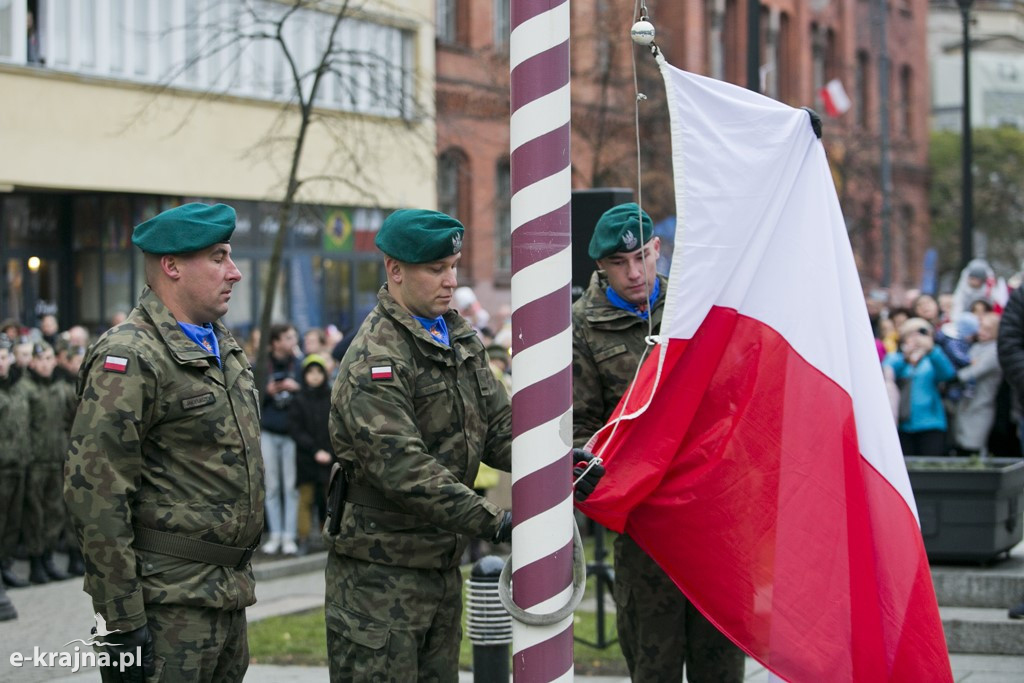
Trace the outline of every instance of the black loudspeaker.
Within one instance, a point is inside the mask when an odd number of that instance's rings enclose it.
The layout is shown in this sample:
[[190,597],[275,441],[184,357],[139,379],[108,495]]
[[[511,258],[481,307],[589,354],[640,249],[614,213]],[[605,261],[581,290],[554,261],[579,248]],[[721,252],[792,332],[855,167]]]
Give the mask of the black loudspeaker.
[[614,206],[634,201],[633,190],[626,188],[595,188],[597,189],[573,190],[571,196],[572,252],[572,301],[578,299],[588,286],[596,265],[587,253],[594,227],[603,213]]

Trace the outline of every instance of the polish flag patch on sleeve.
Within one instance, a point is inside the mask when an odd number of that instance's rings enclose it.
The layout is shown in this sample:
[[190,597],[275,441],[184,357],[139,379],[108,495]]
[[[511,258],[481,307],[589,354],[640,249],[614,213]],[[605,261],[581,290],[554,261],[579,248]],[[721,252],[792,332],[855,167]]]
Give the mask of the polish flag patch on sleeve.
[[104,358],[103,370],[121,373],[125,373],[127,368],[128,362],[127,358],[109,355]]
[[371,380],[391,380],[393,375],[392,366],[388,365],[383,366],[371,366]]

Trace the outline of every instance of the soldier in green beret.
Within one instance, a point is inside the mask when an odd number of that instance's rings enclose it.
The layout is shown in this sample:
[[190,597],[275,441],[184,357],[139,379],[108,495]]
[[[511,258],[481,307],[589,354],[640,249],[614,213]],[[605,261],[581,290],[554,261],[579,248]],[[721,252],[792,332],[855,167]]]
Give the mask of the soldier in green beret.
[[[583,296],[573,304],[574,443],[582,446],[605,424],[634,377],[646,346],[645,337],[659,333],[668,281],[656,271],[661,239],[653,235],[652,219],[634,202],[609,208],[599,219],[589,244],[588,254],[599,266]],[[614,545],[614,592],[619,642],[633,682],[681,681],[685,662],[687,679],[728,683],[743,680],[744,654],[718,631],[686,598],[669,577],[626,533],[618,535]]]
[[233,286],[241,279],[228,242],[235,226],[235,211],[228,206],[191,203],[164,212],[134,228],[132,242],[144,252],[147,287],[125,321],[107,331],[90,347],[82,364],[78,392],[79,402],[65,464],[64,495],[86,558],[85,591],[91,596],[98,623],[114,633],[100,635],[115,664],[120,653],[142,651],[142,661],[120,679],[116,670],[101,669],[104,680],[142,680],[142,674],[170,681],[241,681],[249,663],[245,608],[255,602],[251,557],[263,528],[264,488],[256,387],[247,357],[219,319],[227,313]]
[[[481,462],[508,472],[511,453],[511,410],[508,394],[493,374],[478,334],[451,306],[464,231],[457,219],[435,211],[401,210],[388,215],[375,240],[384,257],[387,281],[378,294],[378,304],[361,326],[342,361],[332,395],[329,431],[348,486],[339,506],[329,509],[326,607],[331,680],[421,680],[453,682],[458,678],[462,579],[458,567],[469,536],[501,543],[511,540],[511,515],[476,493],[472,487]],[[576,488],[579,499],[590,492],[603,470],[596,469]]]

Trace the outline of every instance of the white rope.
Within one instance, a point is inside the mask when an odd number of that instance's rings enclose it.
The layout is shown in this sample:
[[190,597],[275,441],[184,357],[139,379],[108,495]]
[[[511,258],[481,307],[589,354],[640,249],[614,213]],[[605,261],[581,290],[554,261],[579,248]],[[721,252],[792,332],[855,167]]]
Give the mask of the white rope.
[[[643,221],[642,162],[639,111],[641,102],[647,100],[647,96],[639,91],[636,61],[636,51],[631,44],[630,49],[635,98],[634,105],[634,120],[637,166],[637,203],[638,207],[637,218],[641,228],[641,240]],[[645,338],[646,345],[641,355],[625,398],[624,405],[629,404],[640,370],[651,348],[658,343],[653,331],[653,304],[650,300],[650,285],[647,280],[646,273],[650,256],[648,250],[642,247],[642,255],[644,262],[645,297],[648,302],[648,311],[647,320],[648,334]],[[649,21],[648,11],[644,0],[636,0],[634,14],[638,21]],[[616,420],[609,435],[604,444],[612,442],[621,420]],[[591,462],[580,477],[574,483],[574,487],[590,468],[600,462]],[[660,52],[652,41],[651,50],[656,57]],[[594,460],[604,462],[597,456]],[[594,455],[601,456],[599,452]]]

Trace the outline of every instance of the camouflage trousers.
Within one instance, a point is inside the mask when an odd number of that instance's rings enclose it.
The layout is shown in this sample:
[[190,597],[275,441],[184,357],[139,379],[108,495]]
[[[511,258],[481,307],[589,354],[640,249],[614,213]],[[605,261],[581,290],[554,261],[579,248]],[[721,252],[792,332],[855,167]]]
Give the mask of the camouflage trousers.
[[614,592],[619,643],[625,657],[633,683],[674,683],[681,682],[685,663],[686,679],[691,683],[739,683],[743,679],[745,659],[744,653],[723,635],[691,604],[664,571],[630,538],[623,534],[615,539],[615,571]]
[[23,539],[28,556],[38,556],[55,549],[65,530],[67,514],[63,494],[64,475],[62,464],[30,464],[27,470],[24,493]]
[[458,569],[444,570],[411,569],[364,562],[333,553],[329,554],[326,574],[326,604],[327,638],[331,682],[401,683],[412,681],[439,683],[455,683],[458,679],[458,660],[461,637],[461,574]]
[[17,464],[5,464],[0,466],[0,559],[9,557],[17,544],[21,529],[23,512],[24,474],[26,468]]
[[[203,683],[241,682],[248,668],[249,656],[245,610],[228,611],[209,608],[176,605],[146,604],[146,613],[149,629],[153,639],[156,667],[155,675],[146,679],[148,683],[176,683],[180,682]],[[105,670],[101,670],[103,681],[121,681]]]

